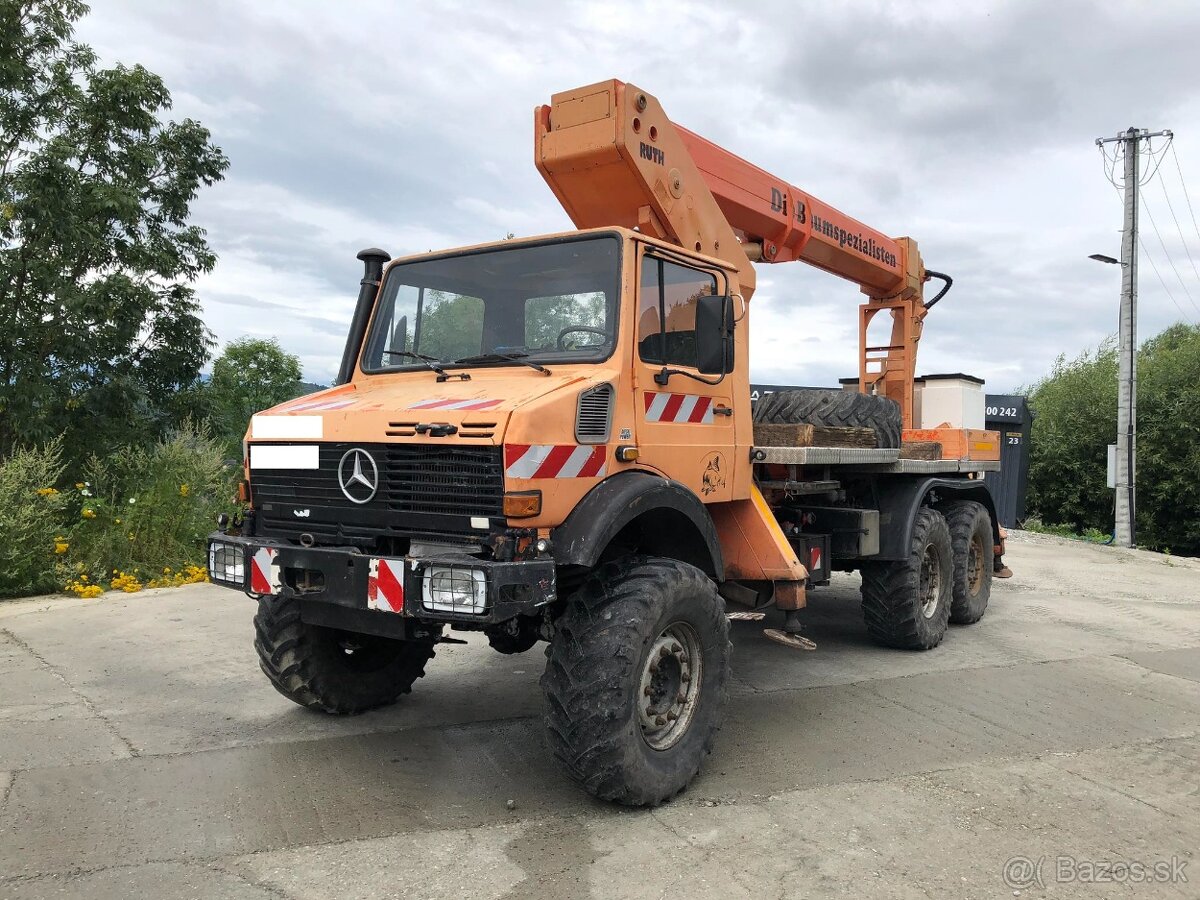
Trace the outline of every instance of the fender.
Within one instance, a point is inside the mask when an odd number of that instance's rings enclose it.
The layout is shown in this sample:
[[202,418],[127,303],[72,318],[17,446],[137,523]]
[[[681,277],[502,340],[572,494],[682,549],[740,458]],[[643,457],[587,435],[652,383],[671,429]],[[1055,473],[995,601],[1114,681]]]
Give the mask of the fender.
[[938,501],[951,500],[973,500],[982,504],[988,511],[992,524],[994,543],[1000,542],[998,521],[993,498],[982,480],[930,478],[880,480],[878,487],[878,507],[880,514],[880,553],[869,560],[902,560],[908,558],[917,512],[931,493],[936,494]]
[[647,548],[653,552],[695,565],[707,574],[720,579],[724,570],[723,558],[715,526],[707,509],[697,496],[681,483],[645,472],[627,472],[610,476],[585,495],[562,524],[551,531],[555,561],[561,565],[595,566],[608,545],[627,525],[644,516],[649,516],[655,525],[651,539],[657,546]]

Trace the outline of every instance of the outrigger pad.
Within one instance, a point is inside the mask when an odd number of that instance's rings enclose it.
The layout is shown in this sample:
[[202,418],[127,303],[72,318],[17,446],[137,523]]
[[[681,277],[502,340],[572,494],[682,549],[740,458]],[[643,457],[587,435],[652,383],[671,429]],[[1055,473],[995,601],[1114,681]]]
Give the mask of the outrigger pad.
[[763,629],[764,636],[772,641],[794,649],[813,651],[817,649],[817,645],[809,639],[799,635],[788,634],[778,629],[770,628]]

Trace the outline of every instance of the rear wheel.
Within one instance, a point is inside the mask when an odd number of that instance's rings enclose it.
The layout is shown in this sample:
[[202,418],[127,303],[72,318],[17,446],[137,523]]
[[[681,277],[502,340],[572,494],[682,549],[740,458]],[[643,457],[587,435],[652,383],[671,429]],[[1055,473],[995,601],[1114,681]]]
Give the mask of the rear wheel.
[[276,690],[299,705],[331,714],[353,714],[393,703],[411,690],[413,683],[424,674],[425,663],[435,655],[433,640],[404,641],[331,629],[301,621],[299,599],[266,595],[260,598],[255,621],[255,646],[262,670]]
[[777,424],[810,424],[843,427],[867,427],[875,430],[876,446],[880,448],[895,448],[900,446],[902,424],[900,406],[888,398],[848,391],[823,389],[803,389],[773,392],[762,397],[754,407],[753,422]]
[[724,607],[711,580],[693,566],[670,560],[631,556],[602,566],[570,600],[547,651],[548,663],[542,679],[546,725],[551,748],[571,778],[596,797],[636,806],[654,806],[675,795],[694,778],[718,731],[728,688],[731,650]]
[[950,622],[957,624],[971,624],[980,620],[985,613],[990,597],[994,557],[994,541],[990,516],[983,504],[972,501],[957,501],[941,505],[941,510],[947,522],[951,538],[953,554],[953,583]]
[[917,514],[908,558],[898,562],[865,564],[862,568],[862,607],[867,631],[877,643],[902,649],[925,650],[935,647],[942,640],[949,620],[952,598],[953,560],[950,533],[944,517],[934,509],[922,507]]

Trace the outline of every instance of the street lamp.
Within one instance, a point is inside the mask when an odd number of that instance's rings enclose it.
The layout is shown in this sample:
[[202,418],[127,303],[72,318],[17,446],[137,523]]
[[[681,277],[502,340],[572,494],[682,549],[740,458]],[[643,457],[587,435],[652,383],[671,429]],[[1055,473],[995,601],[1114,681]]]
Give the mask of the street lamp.
[[1115,258],[1104,254],[1095,253],[1088,256],[1088,258],[1103,263],[1120,265],[1120,261]]

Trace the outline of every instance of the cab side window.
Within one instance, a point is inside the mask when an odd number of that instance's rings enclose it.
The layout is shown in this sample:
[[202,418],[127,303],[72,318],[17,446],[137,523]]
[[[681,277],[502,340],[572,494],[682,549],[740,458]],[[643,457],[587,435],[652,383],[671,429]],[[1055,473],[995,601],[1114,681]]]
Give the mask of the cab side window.
[[643,259],[637,323],[637,336],[640,358],[648,363],[696,368],[695,322],[697,301],[700,297],[718,293],[715,275],[648,255]]

